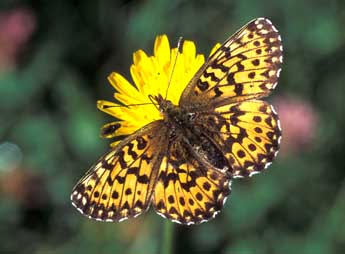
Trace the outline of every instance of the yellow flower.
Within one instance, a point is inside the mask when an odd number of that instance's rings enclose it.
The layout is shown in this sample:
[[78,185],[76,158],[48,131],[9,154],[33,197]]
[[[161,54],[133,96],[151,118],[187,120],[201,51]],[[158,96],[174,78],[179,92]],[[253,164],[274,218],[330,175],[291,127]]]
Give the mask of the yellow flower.
[[[196,48],[194,42],[190,41],[184,41],[182,52],[178,56],[176,64],[175,63],[177,48],[171,48],[166,34],[161,36],[157,36],[154,45],[154,56],[149,56],[142,50],[136,51],[133,55],[133,63],[130,70],[134,85],[121,75],[115,72],[111,73],[108,78],[109,82],[116,90],[114,97],[119,103],[102,100],[97,101],[97,107],[102,111],[115,117],[118,121],[106,124],[102,128],[102,136],[106,138],[111,138],[124,135],[128,135],[149,123],[156,120],[162,119],[162,115],[152,103],[149,98],[149,95],[156,95],[160,94],[164,97],[167,91],[167,97],[173,104],[177,105],[180,97],[184,89],[193,76],[205,61],[203,54],[196,54]],[[219,47],[219,43],[212,49],[211,54]],[[171,77],[171,82],[168,90],[168,84]],[[132,105],[134,104],[146,104],[144,105]],[[118,142],[110,144],[113,146]]]

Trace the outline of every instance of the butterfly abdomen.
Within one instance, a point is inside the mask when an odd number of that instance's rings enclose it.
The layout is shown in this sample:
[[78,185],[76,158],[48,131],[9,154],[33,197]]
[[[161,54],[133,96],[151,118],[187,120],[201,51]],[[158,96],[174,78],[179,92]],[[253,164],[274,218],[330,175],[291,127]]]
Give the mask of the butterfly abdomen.
[[198,155],[203,157],[209,164],[218,169],[228,171],[230,167],[228,161],[223,154],[221,150],[213,140],[203,134],[202,134],[196,138],[190,140],[195,140],[194,144],[192,144],[194,149],[198,152]]

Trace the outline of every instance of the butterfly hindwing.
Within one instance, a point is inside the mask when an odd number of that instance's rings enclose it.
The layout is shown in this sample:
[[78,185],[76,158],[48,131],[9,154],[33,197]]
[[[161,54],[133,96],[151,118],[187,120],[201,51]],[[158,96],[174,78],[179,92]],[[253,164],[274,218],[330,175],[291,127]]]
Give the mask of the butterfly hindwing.
[[263,18],[259,18],[250,22],[233,35],[221,46],[209,58],[192,79],[187,86],[180,99],[179,106],[186,106],[203,108],[203,106],[210,107],[219,106],[235,102],[266,96],[275,88],[280,72],[280,68],[282,61],[282,47],[280,35],[277,30],[272,24],[270,20]]
[[158,160],[157,155],[161,148],[162,141],[167,139],[164,136],[166,130],[159,120],[148,125],[127,138],[112,150],[103,156],[77,184],[72,191],[71,199],[74,206],[83,214],[93,219],[104,221],[121,221],[131,217],[135,217],[147,209],[150,204],[158,168]]
[[281,133],[280,125],[278,117],[273,108],[266,102],[258,100],[251,100],[242,102],[230,104],[217,108],[215,112],[207,113],[201,113],[195,123],[201,126],[205,130],[205,134],[211,137],[218,145],[223,152],[224,156],[228,159],[233,177],[248,176],[260,172],[270,164],[276,155],[279,148]]
[[187,225],[200,223],[208,220],[214,217],[220,210],[230,192],[230,177],[226,173],[219,170],[210,165],[205,165],[201,157],[194,154],[190,146],[179,138],[171,142],[166,156],[163,159],[161,164],[156,187],[155,187],[153,199],[153,205],[157,213],[173,221]]

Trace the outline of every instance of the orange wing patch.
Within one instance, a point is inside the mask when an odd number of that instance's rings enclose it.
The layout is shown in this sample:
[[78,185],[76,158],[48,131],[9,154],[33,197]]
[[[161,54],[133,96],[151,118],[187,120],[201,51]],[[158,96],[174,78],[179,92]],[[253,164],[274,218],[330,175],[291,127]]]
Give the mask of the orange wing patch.
[[250,99],[266,96],[275,88],[280,72],[280,68],[282,61],[282,46],[280,36],[277,30],[268,19],[262,18],[251,21],[227,40],[205,63],[190,82],[183,93],[179,104],[200,107],[206,103],[218,106]]
[[154,192],[153,201],[153,205],[157,213],[175,222],[190,225],[204,222],[214,217],[221,210],[226,199],[230,192],[230,178],[227,174],[212,167],[206,167],[201,160],[202,158],[195,157],[189,152],[184,143],[175,141],[170,148],[167,157],[164,157],[161,165],[157,183]]
[[121,221],[125,219],[139,215],[149,207],[153,189],[157,173],[157,153],[161,148],[161,140],[165,139],[164,135],[153,136],[158,130],[163,131],[164,127],[158,122],[155,122],[143,128],[126,139],[113,150],[108,153],[101,158],[79,182],[74,188],[71,196],[72,204],[83,214],[90,218],[102,221]]

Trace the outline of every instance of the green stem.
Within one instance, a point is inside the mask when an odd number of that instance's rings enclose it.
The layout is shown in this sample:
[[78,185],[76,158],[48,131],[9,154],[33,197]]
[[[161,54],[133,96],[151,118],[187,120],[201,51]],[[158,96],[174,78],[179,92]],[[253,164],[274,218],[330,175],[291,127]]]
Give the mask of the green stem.
[[162,242],[160,254],[172,254],[173,252],[173,247],[172,245],[173,241],[174,227],[173,223],[166,219],[165,219],[163,223],[163,229]]

